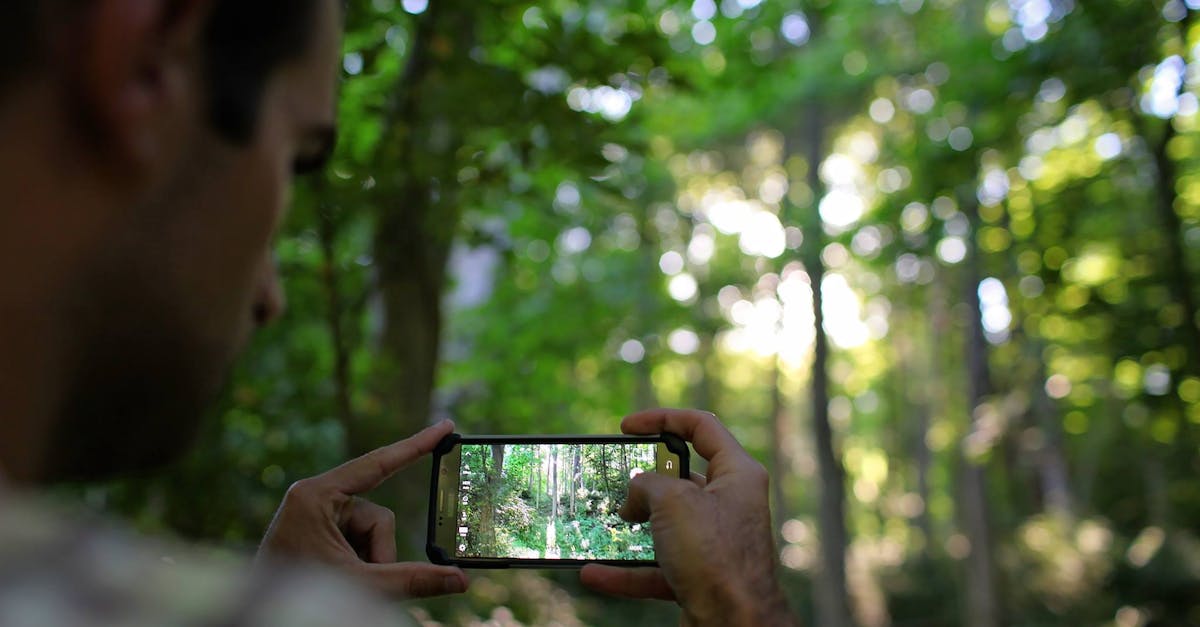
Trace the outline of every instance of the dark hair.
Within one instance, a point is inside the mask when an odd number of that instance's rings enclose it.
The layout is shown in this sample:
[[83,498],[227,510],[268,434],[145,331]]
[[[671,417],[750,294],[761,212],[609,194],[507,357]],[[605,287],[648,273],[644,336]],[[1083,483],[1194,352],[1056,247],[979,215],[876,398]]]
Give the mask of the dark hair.
[[[316,23],[316,0],[216,0],[204,30],[206,94],[209,119],[214,129],[230,141],[243,144],[250,140],[257,125],[264,88],[273,73],[305,52],[314,36]],[[0,21],[0,99],[43,60],[44,34],[49,21],[86,9],[90,0],[6,0],[5,15]]]
[[39,4],[38,0],[12,0],[9,6],[5,8],[5,19],[0,20],[0,98],[4,97],[11,86],[32,64],[38,44],[36,24]]

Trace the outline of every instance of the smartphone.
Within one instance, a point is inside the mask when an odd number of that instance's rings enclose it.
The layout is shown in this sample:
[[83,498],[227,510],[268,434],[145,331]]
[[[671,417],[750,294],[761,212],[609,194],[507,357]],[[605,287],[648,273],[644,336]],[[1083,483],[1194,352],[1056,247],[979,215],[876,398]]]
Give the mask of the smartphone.
[[426,551],[431,562],[470,568],[576,568],[588,563],[640,566],[656,564],[649,523],[631,524],[621,519],[617,512],[625,498],[629,479],[641,472],[656,472],[676,477],[689,477],[689,454],[686,442],[671,433],[652,436],[469,436],[449,434],[434,448]]

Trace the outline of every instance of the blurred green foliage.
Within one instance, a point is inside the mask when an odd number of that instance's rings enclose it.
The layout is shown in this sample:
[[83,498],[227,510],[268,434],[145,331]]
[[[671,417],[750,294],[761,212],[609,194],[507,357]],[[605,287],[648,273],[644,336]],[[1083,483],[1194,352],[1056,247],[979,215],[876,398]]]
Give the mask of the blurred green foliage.
[[[844,486],[848,607],[859,625],[981,625],[971,594],[992,595],[1003,624],[1183,625],[1200,623],[1200,357],[1195,274],[1200,266],[1200,202],[1197,31],[1192,0],[808,0],[590,0],[373,0],[352,3],[347,22],[339,152],[327,177],[302,185],[278,248],[291,307],[285,319],[261,335],[232,378],[229,395],[192,455],[164,475],[85,489],[89,503],[130,516],[142,528],[251,547],[288,484],[447,414],[466,432],[614,432],[620,415],[649,404],[695,405],[716,410],[773,475],[782,572],[798,611],[812,623],[814,577],[818,577],[818,485]],[[570,574],[516,573],[476,577],[467,596],[414,605],[420,616],[461,625],[488,618],[532,624],[646,624],[672,620],[669,606],[604,600],[580,591]],[[810,410],[814,333],[828,337],[828,419],[843,477],[818,473]],[[401,544],[417,550],[427,469],[419,464],[377,493],[410,527]],[[981,514],[989,546],[971,546],[972,514]],[[991,554],[989,585],[967,563]],[[813,296],[820,296],[826,325],[813,329]],[[814,295],[811,271],[825,277]]]

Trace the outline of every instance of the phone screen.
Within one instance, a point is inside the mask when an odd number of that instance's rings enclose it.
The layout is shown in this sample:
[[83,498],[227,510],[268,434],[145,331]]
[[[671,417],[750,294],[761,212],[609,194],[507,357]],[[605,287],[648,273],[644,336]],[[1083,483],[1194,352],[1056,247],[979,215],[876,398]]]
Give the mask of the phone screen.
[[660,442],[628,442],[624,443],[465,443],[460,446],[456,526],[453,553],[456,558],[480,558],[526,560],[655,560],[649,523],[631,524],[620,518],[618,511],[625,498],[629,479],[641,472],[653,472],[659,467]]

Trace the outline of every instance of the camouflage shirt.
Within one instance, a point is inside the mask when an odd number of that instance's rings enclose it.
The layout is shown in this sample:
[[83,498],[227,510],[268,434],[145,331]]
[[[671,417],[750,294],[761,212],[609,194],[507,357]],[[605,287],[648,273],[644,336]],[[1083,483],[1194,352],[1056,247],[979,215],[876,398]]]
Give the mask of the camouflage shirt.
[[198,547],[142,538],[113,524],[73,513],[32,498],[0,494],[0,627],[107,626],[219,626],[224,627],[275,626],[304,627],[354,625],[407,626],[415,624],[403,610],[333,574],[314,569],[254,567],[249,560]]

